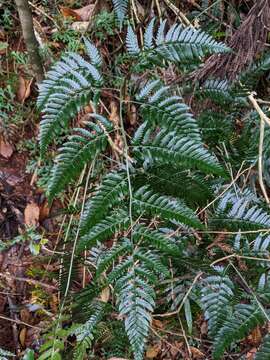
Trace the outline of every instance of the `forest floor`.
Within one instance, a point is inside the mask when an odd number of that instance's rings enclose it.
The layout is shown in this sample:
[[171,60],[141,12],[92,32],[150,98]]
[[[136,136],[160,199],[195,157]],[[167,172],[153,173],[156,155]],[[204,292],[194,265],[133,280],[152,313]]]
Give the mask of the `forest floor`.
[[[62,229],[58,215],[64,215],[63,205],[69,201],[66,197],[54,202],[52,207],[48,206],[44,189],[50,175],[52,159],[48,157],[45,167],[40,167],[38,136],[40,116],[36,109],[37,88],[34,80],[30,73],[17,14],[13,1],[5,1],[4,5],[0,4],[0,347],[15,353],[21,359],[25,350],[30,346],[34,349],[40,346],[41,333],[50,324],[57,314],[59,302],[59,292],[57,278],[59,263],[54,256]],[[30,3],[34,16],[34,23],[42,44],[46,43],[45,54],[45,66],[47,70],[53,59],[57,59],[66,48],[72,49],[76,47],[88,21],[93,7],[93,2],[86,1],[64,0],[62,1],[34,1]],[[201,317],[196,319],[197,326],[200,330],[201,348],[190,346],[188,356],[184,340],[172,332],[166,333],[165,322],[155,320],[154,327],[164,331],[164,336],[149,346],[147,353],[147,359],[179,359],[179,351],[183,359],[188,359],[191,351],[192,359],[209,359],[209,342],[204,338],[206,323]],[[115,48],[119,42],[104,33],[112,31],[115,35],[111,18],[103,17],[98,28],[103,53],[109,58],[109,52],[105,41],[115,41]],[[243,341],[242,348],[247,345],[250,349],[246,356],[246,360],[252,360],[254,351],[260,343],[261,337],[260,329],[256,327],[251,336]],[[185,14],[194,9],[190,0],[181,9]],[[228,357],[228,359],[241,359],[240,351],[238,357]],[[111,114],[113,119],[113,104]],[[104,3],[104,9],[108,6]]]

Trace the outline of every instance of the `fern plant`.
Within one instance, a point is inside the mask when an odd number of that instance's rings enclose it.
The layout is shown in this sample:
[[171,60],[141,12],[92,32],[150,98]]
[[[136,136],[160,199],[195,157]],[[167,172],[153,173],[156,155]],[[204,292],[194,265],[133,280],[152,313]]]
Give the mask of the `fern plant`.
[[[71,53],[67,54],[49,72],[40,89],[38,105],[42,113],[40,129],[40,147],[42,156],[52,147],[54,138],[60,143],[47,191],[50,203],[87,171],[97,169],[91,185],[84,190],[88,201],[83,207],[74,243],[65,244],[65,250],[73,246],[70,256],[68,279],[64,285],[66,295],[72,282],[72,267],[81,263],[91,274],[91,282],[80,291],[70,294],[73,321],[76,327],[68,334],[76,339],[73,349],[73,359],[81,359],[95,349],[93,345],[98,339],[98,328],[107,320],[121,319],[135,360],[143,359],[147,339],[151,331],[152,319],[161,303],[159,284],[173,281],[173,276],[194,275],[197,282],[188,282],[192,288],[187,295],[183,295],[184,286],[178,286],[174,304],[184,309],[190,333],[192,328],[190,319],[193,305],[202,310],[208,323],[209,335],[214,340],[213,359],[220,359],[231,344],[239,341],[255,327],[265,323],[264,298],[260,293],[261,306],[244,293],[244,289],[236,285],[230,275],[220,266],[212,266],[219,257],[227,259],[220,251],[231,246],[235,252],[230,258],[234,261],[241,257],[267,256],[268,241],[255,240],[259,232],[270,227],[270,216],[261,201],[251,190],[237,193],[223,189],[228,181],[227,164],[215,146],[217,142],[213,141],[210,147],[204,142],[209,133],[200,130],[201,120],[197,123],[190,107],[186,105],[182,95],[183,89],[168,85],[150,70],[148,79],[142,83],[139,90],[133,80],[142,71],[157,65],[159,70],[168,64],[181,68],[181,64],[199,64],[207,54],[227,52],[228,48],[202,31],[184,27],[177,23],[169,27],[163,20],[156,30],[154,19],[147,25],[141,46],[135,32],[129,25],[127,30],[126,47],[130,57],[130,71],[122,74],[121,86],[116,96],[119,100],[119,115],[117,121],[110,121],[104,116],[107,100],[104,90],[107,79],[102,73],[102,58],[97,48],[88,40],[84,40],[86,56]],[[235,106],[241,104],[241,110],[248,106],[243,94],[233,98],[233,85],[209,80],[205,90],[199,89],[200,97],[221,99],[219,104],[229,103],[235,112]],[[245,238],[245,248],[239,243],[232,245],[233,241],[229,235],[227,247],[214,240],[214,234],[220,231],[233,234],[250,233]],[[129,101],[136,107],[140,119],[130,128],[126,116]],[[114,1],[120,22],[124,17],[127,7],[127,1]],[[93,111],[80,121],[81,116],[89,102]],[[257,265],[265,276],[268,269],[261,258]],[[268,345],[267,339],[257,356],[267,353]],[[57,354],[64,350],[55,337]],[[240,301],[235,303],[235,294],[240,294]],[[204,112],[205,121],[212,118]],[[74,120],[78,115],[79,119],[74,127]],[[204,208],[204,215],[197,209]],[[218,205],[215,196],[221,198]],[[108,157],[113,161],[108,166]],[[86,184],[82,178],[80,185]],[[209,255],[209,247],[214,249]],[[122,139],[119,146],[119,133]]]

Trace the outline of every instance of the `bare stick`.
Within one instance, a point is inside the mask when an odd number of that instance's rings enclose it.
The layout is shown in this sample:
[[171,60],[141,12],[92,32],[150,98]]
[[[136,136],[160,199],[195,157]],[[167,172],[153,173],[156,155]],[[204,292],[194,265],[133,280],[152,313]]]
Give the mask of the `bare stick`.
[[33,19],[31,11],[29,5],[28,0],[15,0],[17,7],[22,28],[23,36],[29,57],[30,64],[37,82],[39,83],[43,80],[44,76],[42,61],[39,52],[39,45],[35,35],[33,24]]
[[259,182],[262,192],[267,203],[269,204],[270,202],[263,180],[263,147],[264,137],[265,121],[269,126],[270,124],[270,120],[265,114],[260,107],[258,103],[254,97],[254,93],[251,93],[248,98],[259,115],[260,117],[260,130],[259,147],[258,164]]

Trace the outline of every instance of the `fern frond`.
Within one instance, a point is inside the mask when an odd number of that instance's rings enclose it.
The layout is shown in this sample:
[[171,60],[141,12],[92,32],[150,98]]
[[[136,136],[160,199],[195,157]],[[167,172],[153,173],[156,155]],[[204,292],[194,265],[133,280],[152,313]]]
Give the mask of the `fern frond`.
[[128,9],[129,1],[130,0],[112,0],[117,17],[120,23],[121,26],[122,24]]
[[209,182],[200,174],[194,173],[187,170],[183,170],[171,165],[165,166],[151,166],[145,170],[145,173],[137,177],[137,183],[144,185],[146,183],[150,185],[153,190],[161,192],[167,195],[177,197],[180,193],[181,196],[188,206],[193,205],[200,205],[204,204],[213,197],[213,191]]
[[229,229],[237,231],[242,230],[257,230],[263,228],[268,228],[270,225],[270,215],[266,212],[258,205],[252,205],[251,201],[247,197],[243,196],[236,197],[233,193],[227,193],[220,202],[216,213],[210,221],[210,224],[214,226],[220,226]]
[[84,213],[82,217],[81,228],[81,234],[85,234],[89,228],[98,222],[107,212],[112,206],[116,206],[122,201],[124,197],[128,192],[127,177],[126,173],[118,172],[114,171],[106,175],[97,191],[95,195],[91,197],[86,206]]
[[234,286],[230,279],[227,276],[218,275],[206,277],[203,282],[203,287],[201,291],[201,301],[205,316],[205,318],[208,322],[209,335],[214,338],[217,332],[225,322],[227,318],[231,313],[232,308],[231,303],[234,295],[233,290],[234,290]]
[[152,250],[148,250],[143,248],[138,249],[134,254],[134,258],[135,262],[136,260],[140,261],[146,269],[147,269],[151,272],[155,273],[158,277],[165,278],[169,278],[170,274],[170,273],[167,267],[162,263],[160,258],[159,255]]
[[[186,28],[177,23],[170,27],[168,31],[165,31],[166,21],[163,21],[159,26],[156,37],[153,36],[153,20],[151,20],[150,24],[147,28],[145,38],[146,41],[142,50],[142,63],[155,62],[162,66],[162,60],[165,60],[176,63],[183,61],[199,60],[202,57],[208,54],[228,52],[229,50],[225,45],[216,41],[209,35],[202,31],[196,30],[192,28]],[[131,50],[129,38],[132,32],[134,33],[132,29],[130,29],[127,50]],[[132,50],[131,54],[135,54]],[[152,35],[152,41],[150,38]]]
[[118,289],[118,299],[119,313],[125,318],[125,327],[134,355],[134,360],[143,360],[144,348],[150,327],[151,319],[151,313],[153,312],[155,304],[154,300],[155,296],[153,289],[146,281],[141,279],[136,273],[135,269],[130,271],[128,275],[123,278],[119,279],[116,285]]
[[167,238],[164,234],[157,230],[150,229],[145,226],[141,224],[135,227],[132,232],[134,241],[138,242],[141,240],[147,244],[154,247],[162,252],[163,252],[167,253],[171,255],[174,254],[174,255],[181,254],[180,250],[176,243],[174,242],[172,238],[168,237]]
[[[76,116],[81,109],[89,103],[90,99],[94,97],[101,85],[103,80],[101,75],[97,68],[92,63],[85,60],[79,55],[75,53],[69,53],[60,61],[56,64],[52,70],[48,72],[47,77],[40,86],[39,91],[39,95],[37,103],[43,114],[40,126],[40,133],[39,137],[40,143],[41,155],[44,155],[47,147],[50,143],[56,133],[60,131],[62,127],[66,127],[69,120]],[[97,62],[97,49],[95,53],[92,48],[92,58]]]
[[133,203],[135,210],[139,213],[146,213],[153,216],[159,216],[163,219],[171,220],[175,220],[185,224],[186,225],[197,228],[203,228],[203,226],[194,213],[194,212],[183,203],[178,200],[163,196],[154,192],[148,186],[144,186],[139,189],[133,194]]
[[76,346],[74,350],[74,360],[80,360],[84,358],[87,348],[89,348],[94,338],[94,332],[99,322],[101,321],[105,314],[106,304],[99,302],[101,303],[96,303],[94,309],[93,313],[87,321],[83,324],[78,326],[72,334],[76,336],[77,341]]
[[140,108],[144,120],[149,121],[150,124],[157,126],[161,126],[176,131],[178,134],[192,138],[197,141],[201,140],[199,129],[197,124],[190,111],[189,107],[183,103],[183,98],[172,94],[170,94],[170,88],[155,80],[147,83],[141,90],[136,99],[144,104]]
[[97,265],[96,275],[98,279],[104,271],[105,272],[119,257],[124,255],[131,251],[132,249],[130,241],[128,239],[124,239],[123,243],[117,244],[105,252],[103,252],[102,256],[98,262]]
[[231,315],[220,329],[216,335],[213,347],[213,360],[220,360],[222,357],[226,349],[231,345],[242,339],[252,331],[256,326],[261,325],[267,320],[264,314],[258,304],[240,304],[236,305],[233,314]]
[[[103,127],[98,122],[97,124],[88,122],[87,124],[87,128],[78,128],[74,129],[74,135],[69,136],[68,140],[64,144],[59,150],[59,154],[57,155],[52,173],[48,186],[48,197],[50,203],[54,197],[65,188],[68,183],[76,178],[81,172],[85,164],[93,160],[96,156],[99,153],[105,149],[107,145],[107,135]],[[111,123],[104,121],[102,125],[106,124],[108,132],[111,130]]]
[[270,335],[266,335],[264,339],[263,338],[263,342],[259,349],[256,353],[254,360],[266,360],[270,359]]
[[113,214],[106,217],[94,226],[82,237],[80,239],[77,252],[79,253],[85,249],[89,249],[93,246],[98,242],[102,242],[108,239],[116,233],[120,232],[127,229],[130,224],[130,219],[129,221],[128,213],[122,209],[117,210]]
[[[203,146],[201,143],[187,137],[180,137],[175,131],[168,132],[165,130],[160,130],[153,139],[153,133],[148,130],[145,125],[145,129],[138,129],[138,130],[134,137],[133,148],[138,158],[143,157],[144,160],[148,158],[150,162],[155,161],[160,164],[168,164],[177,165],[181,167],[196,168],[204,172],[217,174],[223,176],[225,175],[225,171],[218,162],[214,155],[210,154]],[[140,136],[138,136],[138,131],[141,131]]]

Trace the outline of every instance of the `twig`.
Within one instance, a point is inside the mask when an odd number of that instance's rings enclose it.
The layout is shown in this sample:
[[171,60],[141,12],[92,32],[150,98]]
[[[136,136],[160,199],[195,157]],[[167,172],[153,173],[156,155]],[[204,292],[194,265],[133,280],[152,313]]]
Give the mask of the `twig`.
[[270,127],[270,120],[265,114],[260,107],[258,103],[254,97],[255,93],[251,93],[248,97],[253,106],[259,115],[260,117],[260,132],[259,145],[258,166],[259,182],[262,192],[267,203],[268,205],[270,202],[264,183],[263,178],[263,149],[264,137],[265,123],[267,123]]
[[45,330],[37,326],[31,325],[23,321],[14,319],[0,315],[0,319],[4,319],[3,320],[15,323],[19,325],[23,325],[34,329],[41,330]]
[[185,302],[193,288],[199,279],[203,274],[203,272],[199,272],[194,279],[192,283],[182,300],[182,301],[177,310],[170,312],[162,314],[154,314],[154,317],[168,317],[173,316],[179,314]]
[[182,23],[183,23],[187,26],[194,28],[194,27],[188,19],[183,12],[182,12],[169,0],[164,0],[164,1],[168,7],[172,10]]
[[8,280],[14,280],[19,281],[26,282],[33,285],[38,285],[38,286],[52,290],[57,290],[57,287],[52,285],[47,284],[40,281],[24,277],[17,277],[12,275],[4,274],[0,273],[0,277],[4,278]]

